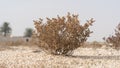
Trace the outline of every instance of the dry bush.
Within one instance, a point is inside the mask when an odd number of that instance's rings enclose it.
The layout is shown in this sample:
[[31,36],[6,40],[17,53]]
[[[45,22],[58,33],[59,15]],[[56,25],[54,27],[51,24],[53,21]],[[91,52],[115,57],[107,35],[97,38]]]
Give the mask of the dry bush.
[[69,12],[67,16],[59,17],[59,16],[58,14],[57,18],[51,18],[53,19],[47,18],[46,17],[47,21],[45,24],[42,19],[41,19],[34,21],[34,23],[36,30],[34,33],[34,39],[35,37],[37,41],[37,45],[43,49],[53,54],[55,54],[59,55],[59,54],[63,55],[67,55],[71,53],[72,53],[73,50],[81,46],[87,39],[88,36],[89,38],[90,33],[91,33],[93,32],[89,30],[89,26],[92,25],[93,21],[94,22],[93,18],[89,20],[86,21],[88,22],[83,25],[80,25],[80,21],[78,19],[78,15],[73,15],[75,14],[71,15]]
[[120,23],[119,23],[115,30],[115,35],[110,36],[107,38],[103,38],[108,44],[110,46],[116,49],[118,49],[120,46]]

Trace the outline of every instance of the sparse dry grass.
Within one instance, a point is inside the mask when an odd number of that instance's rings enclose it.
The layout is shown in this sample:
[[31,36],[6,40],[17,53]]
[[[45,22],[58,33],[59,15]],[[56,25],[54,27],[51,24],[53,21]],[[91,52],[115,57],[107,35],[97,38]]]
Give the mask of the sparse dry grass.
[[25,39],[19,39],[14,41],[13,40],[5,41],[0,41],[0,45],[5,46],[23,46],[21,45],[25,46],[29,46],[32,45],[33,47],[34,43],[32,41],[34,40],[29,39],[28,43]]

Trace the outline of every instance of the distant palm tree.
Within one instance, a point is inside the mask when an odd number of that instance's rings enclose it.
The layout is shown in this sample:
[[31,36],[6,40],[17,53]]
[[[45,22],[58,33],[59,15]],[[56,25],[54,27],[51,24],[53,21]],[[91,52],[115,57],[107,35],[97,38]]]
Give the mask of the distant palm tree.
[[25,33],[25,35],[23,36],[27,37],[31,37],[32,35],[33,29],[31,28],[26,28]]
[[10,27],[8,22],[4,22],[2,26],[0,27],[0,31],[2,34],[2,35],[6,37],[6,36],[11,34],[12,30],[11,27]]

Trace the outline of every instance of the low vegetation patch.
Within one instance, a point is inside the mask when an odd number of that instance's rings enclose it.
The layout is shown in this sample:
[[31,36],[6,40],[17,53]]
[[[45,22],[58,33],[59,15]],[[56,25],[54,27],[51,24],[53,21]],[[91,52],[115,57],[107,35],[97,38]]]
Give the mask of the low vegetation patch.
[[120,45],[120,23],[119,23],[115,30],[115,34],[114,35],[107,37],[109,38],[104,38],[104,39],[108,44],[110,46],[116,49],[119,49]]
[[84,41],[85,42],[92,32],[91,30],[90,32],[89,25],[90,27],[93,23],[94,22],[95,22],[92,17],[89,21],[88,19],[87,22],[83,25],[82,26],[78,18],[78,15],[76,15],[68,13],[67,16],[60,17],[58,14],[57,18],[51,18],[53,19],[47,18],[46,17],[47,21],[45,22],[42,21],[44,20],[40,18],[39,20],[34,21],[35,28],[36,30],[34,32],[33,36],[36,40],[37,38],[37,45],[45,51],[52,53],[50,54],[65,55],[70,55],[73,51],[75,49],[83,45]]

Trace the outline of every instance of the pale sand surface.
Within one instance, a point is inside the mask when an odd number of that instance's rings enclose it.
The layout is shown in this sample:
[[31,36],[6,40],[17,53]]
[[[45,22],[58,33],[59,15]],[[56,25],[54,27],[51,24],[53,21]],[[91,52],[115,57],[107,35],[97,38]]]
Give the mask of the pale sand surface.
[[13,46],[11,47],[6,47],[2,48],[2,46],[0,49],[3,49],[1,50],[0,51],[0,68],[120,68],[120,50],[117,50],[119,51],[109,48],[111,49],[102,48],[98,49],[86,48],[79,48],[76,50],[75,51],[73,55],[75,55],[70,57],[58,56],[47,54],[46,53],[42,51],[34,52],[35,51],[39,49],[35,47],[20,46],[16,47],[17,46]]

